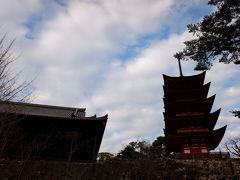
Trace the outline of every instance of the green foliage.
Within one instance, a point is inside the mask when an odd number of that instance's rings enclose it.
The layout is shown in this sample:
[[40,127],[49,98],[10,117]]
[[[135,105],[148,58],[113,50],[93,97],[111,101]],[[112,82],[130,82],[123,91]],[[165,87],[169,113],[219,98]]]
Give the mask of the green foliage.
[[131,142],[126,146],[125,146],[123,150],[122,150],[117,154],[117,158],[122,159],[128,160],[145,159],[149,159],[153,157],[160,157],[164,155],[165,155],[165,137],[161,136],[160,136],[151,144],[150,144],[145,141],[141,141]]
[[239,118],[240,118],[240,111],[234,110],[236,111],[231,111],[233,115]]
[[156,148],[165,149],[165,138],[166,137],[161,136],[157,137],[155,141],[153,141],[152,146],[152,148]]
[[122,150],[117,154],[117,158],[131,160],[133,160],[141,158],[148,153],[149,149],[149,144],[145,141],[138,141],[134,142],[131,142]]
[[166,145],[165,141],[165,137],[161,136],[157,137],[155,141],[154,140],[151,146],[151,153],[152,155],[159,156],[166,155],[165,150]]
[[104,162],[108,160],[109,160],[114,157],[114,155],[108,152],[102,152],[98,154],[97,160],[100,162]]
[[115,156],[112,154],[108,152],[103,152],[98,154],[98,162],[103,163],[101,162],[105,162],[108,160],[132,160],[147,159],[151,159],[165,156],[166,155],[165,150],[165,137],[161,136],[158,136],[155,141],[151,144],[143,140],[144,141],[135,141],[131,142],[127,145]]
[[175,58],[187,60],[190,59],[196,61],[197,63],[195,70],[207,70],[211,68],[213,60],[217,59],[221,62],[228,64],[228,63],[233,62],[236,64],[240,63],[240,0],[210,0],[209,5],[216,6],[216,11],[209,15],[205,16],[201,22],[194,24],[190,24],[187,26],[190,33],[192,33],[196,38],[189,41],[184,42],[185,46],[184,51],[179,52],[174,55]]

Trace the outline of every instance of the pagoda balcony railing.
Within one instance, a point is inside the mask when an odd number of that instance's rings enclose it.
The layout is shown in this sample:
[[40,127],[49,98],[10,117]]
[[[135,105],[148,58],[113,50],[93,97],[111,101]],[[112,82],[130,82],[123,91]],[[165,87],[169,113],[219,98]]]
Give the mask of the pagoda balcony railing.
[[197,115],[195,116],[200,115],[205,115],[205,113],[203,112],[184,112],[180,113],[176,113],[176,116],[188,116],[192,115],[190,116],[195,115],[193,116]]
[[209,129],[207,128],[202,128],[193,127],[189,128],[182,128],[177,130],[177,133],[184,133],[199,132],[209,132]]
[[190,146],[188,147],[184,147],[182,151],[182,153],[187,154],[194,154],[205,153],[209,153],[209,151],[207,147],[202,147]]

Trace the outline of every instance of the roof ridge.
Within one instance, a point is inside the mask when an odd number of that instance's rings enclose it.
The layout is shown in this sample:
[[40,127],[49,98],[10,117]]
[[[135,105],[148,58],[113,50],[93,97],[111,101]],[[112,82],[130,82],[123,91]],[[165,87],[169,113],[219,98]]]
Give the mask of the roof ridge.
[[36,107],[49,108],[61,109],[66,110],[73,110],[77,109],[81,111],[81,112],[85,112],[86,110],[86,108],[82,108],[68,107],[61,106],[51,105],[40,104],[30,103],[19,102],[7,101],[3,101],[1,102],[0,103],[6,104],[19,105],[20,105],[32,107]]

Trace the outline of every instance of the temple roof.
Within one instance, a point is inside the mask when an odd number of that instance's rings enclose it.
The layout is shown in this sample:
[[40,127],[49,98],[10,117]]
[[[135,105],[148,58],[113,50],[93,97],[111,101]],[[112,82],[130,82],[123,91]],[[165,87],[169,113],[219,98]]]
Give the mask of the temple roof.
[[80,108],[64,107],[48,105],[36,104],[25,103],[13,102],[5,102],[1,101],[0,104],[0,113],[13,113],[25,115],[30,115],[41,116],[50,117],[67,118],[71,118],[69,119],[76,118],[85,117],[85,108]]
[[[85,108],[77,108],[53,106],[26,103],[6,102],[0,102],[0,112],[1,120],[7,119],[16,120],[16,133],[18,133],[19,139],[11,138],[11,146],[7,146],[3,156],[17,158],[21,157],[24,152],[26,146],[32,147],[31,154],[36,158],[44,159],[65,160],[77,161],[96,160],[96,159],[101,143],[108,117],[108,115],[98,117],[95,115],[88,117],[85,116]],[[74,144],[74,151],[71,149]],[[44,149],[41,148],[44,144]]]

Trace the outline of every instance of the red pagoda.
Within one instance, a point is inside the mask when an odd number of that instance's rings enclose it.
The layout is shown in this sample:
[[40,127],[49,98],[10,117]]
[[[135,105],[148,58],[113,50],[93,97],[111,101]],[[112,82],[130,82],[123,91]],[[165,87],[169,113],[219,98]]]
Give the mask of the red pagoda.
[[180,69],[180,77],[171,77],[163,74],[164,84],[163,88],[164,90],[164,103],[165,111],[164,113],[165,127],[164,131],[166,139],[166,148],[168,152],[174,152],[186,154],[192,154],[209,153],[210,150],[214,150],[219,144],[226,130],[226,126],[216,130],[214,128],[218,118],[221,109],[211,113],[211,110],[215,96],[207,97],[210,83],[204,84],[205,72],[197,75],[189,76],[183,76]]

